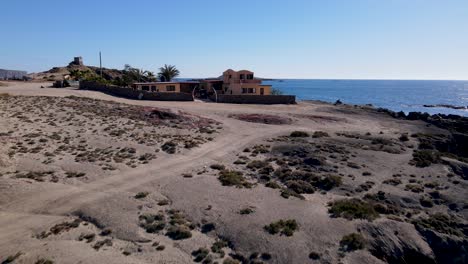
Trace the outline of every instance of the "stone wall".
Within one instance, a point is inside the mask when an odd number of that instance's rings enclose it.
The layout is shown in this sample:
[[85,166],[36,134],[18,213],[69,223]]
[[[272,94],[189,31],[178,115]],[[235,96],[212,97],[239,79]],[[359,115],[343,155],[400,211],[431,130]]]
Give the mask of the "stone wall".
[[[217,102],[222,103],[248,104],[294,104],[296,103],[294,95],[218,95],[218,99]],[[215,101],[215,97],[212,95],[211,100]]]
[[126,88],[114,86],[108,86],[92,82],[81,81],[79,88],[85,90],[91,90],[98,91],[117,96],[132,99],[146,100],[163,101],[193,101],[192,94],[184,93],[157,93],[138,90],[134,90],[131,88]]

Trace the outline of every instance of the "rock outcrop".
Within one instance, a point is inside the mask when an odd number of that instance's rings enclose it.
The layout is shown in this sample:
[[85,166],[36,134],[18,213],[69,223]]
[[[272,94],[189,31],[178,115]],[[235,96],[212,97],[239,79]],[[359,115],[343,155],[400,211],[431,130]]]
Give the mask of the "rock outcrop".
[[424,263],[428,264],[432,263],[436,263],[434,254],[431,248],[426,241],[423,240],[416,230],[413,225],[406,223],[389,220],[382,220],[380,221],[368,222],[362,223],[359,227],[362,233],[369,243],[369,251],[376,257],[388,263]]

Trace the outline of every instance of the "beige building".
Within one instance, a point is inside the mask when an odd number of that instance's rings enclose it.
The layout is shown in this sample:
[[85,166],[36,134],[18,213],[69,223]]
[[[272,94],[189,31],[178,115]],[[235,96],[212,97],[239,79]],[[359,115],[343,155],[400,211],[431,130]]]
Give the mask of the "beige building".
[[195,90],[195,96],[199,96],[202,94],[210,96],[214,94],[215,90],[217,94],[238,95],[271,95],[271,85],[263,85],[261,79],[256,79],[253,72],[245,70],[237,71],[230,69],[223,73],[222,77],[213,79],[208,79],[197,81],[171,82],[159,82],[137,83],[133,84],[133,88],[137,90],[142,90],[150,92],[171,93],[191,93]]
[[196,82],[149,82],[147,83],[135,83],[133,84],[133,88],[137,90],[142,90],[151,92],[172,93],[192,93],[194,87],[198,85],[200,83]]
[[229,69],[224,72],[222,77],[223,85],[223,94],[244,95],[271,95],[271,85],[262,85],[262,81],[259,79],[255,79],[253,72],[245,70],[237,71],[231,70],[233,69]]

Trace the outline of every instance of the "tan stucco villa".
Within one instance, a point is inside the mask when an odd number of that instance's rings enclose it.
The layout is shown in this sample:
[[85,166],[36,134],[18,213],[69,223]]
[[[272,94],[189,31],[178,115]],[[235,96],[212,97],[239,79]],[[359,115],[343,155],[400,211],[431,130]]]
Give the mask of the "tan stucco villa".
[[231,94],[235,95],[244,94],[271,95],[271,85],[262,85],[262,80],[254,78],[254,73],[247,70],[236,71],[229,69],[224,72],[222,77],[223,83],[223,90],[224,94]]
[[198,81],[163,82],[140,83],[136,83],[132,86],[138,90],[142,90],[151,92],[170,93],[192,93],[195,87],[201,89],[212,95],[216,91],[217,94],[244,95],[271,95],[271,85],[262,85],[262,80],[254,78],[254,72],[246,70],[236,71],[228,68],[221,77],[214,79],[206,79]]

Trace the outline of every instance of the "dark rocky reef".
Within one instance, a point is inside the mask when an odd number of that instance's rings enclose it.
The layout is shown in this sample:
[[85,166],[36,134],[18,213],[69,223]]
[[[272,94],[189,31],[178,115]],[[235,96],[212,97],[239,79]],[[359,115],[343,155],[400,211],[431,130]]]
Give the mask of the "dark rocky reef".
[[424,107],[429,108],[448,108],[458,110],[463,110],[468,108],[467,106],[458,106],[447,104],[436,104],[434,105],[423,105]]
[[451,115],[439,114],[431,115],[427,113],[415,112],[411,112],[407,115],[403,112],[395,112],[387,109],[379,108],[378,112],[386,113],[394,118],[410,120],[421,120],[440,128],[447,130],[450,133],[443,139],[434,137],[431,139],[426,139],[426,141],[432,141],[433,145],[438,151],[452,154],[464,158],[468,158],[468,117],[465,117],[457,115]]

